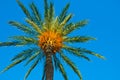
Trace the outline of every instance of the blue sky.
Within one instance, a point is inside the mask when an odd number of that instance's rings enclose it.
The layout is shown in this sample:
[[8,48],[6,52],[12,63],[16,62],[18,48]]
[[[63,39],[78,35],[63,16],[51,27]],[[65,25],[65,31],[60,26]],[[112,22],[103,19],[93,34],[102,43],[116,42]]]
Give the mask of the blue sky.
[[[107,58],[106,60],[102,60],[97,58],[93,56],[90,56],[92,62],[88,62],[84,60],[80,59],[81,60],[75,59],[73,57],[73,61],[77,63],[76,64],[81,72],[83,77],[83,80],[120,80],[120,73],[119,75],[120,69],[120,62],[119,64],[120,58],[119,59],[120,53],[120,48],[119,50],[120,42],[120,23],[120,1],[118,0],[50,0],[54,2],[56,14],[57,16],[61,11],[61,10],[65,5],[68,2],[72,3],[71,4],[69,11],[70,12],[74,14],[74,16],[71,21],[76,22],[83,19],[89,19],[89,24],[84,27],[84,28],[73,33],[72,35],[78,34],[83,35],[89,35],[97,38],[97,40],[95,41],[91,41],[87,43],[80,44],[80,46],[85,47],[99,53],[103,55]],[[10,26],[7,22],[10,20],[16,20],[21,22],[25,22],[23,21],[25,17],[25,16],[22,11],[19,7],[16,2],[16,0],[1,0],[0,3],[0,42],[5,41],[7,41],[9,36],[18,35],[24,34],[23,33],[15,28]],[[24,75],[27,70],[29,66],[28,67],[24,67],[24,63],[18,65],[6,72],[2,74],[0,74],[0,80],[23,80]],[[9,64],[10,64],[10,59],[20,51],[25,48],[15,47],[1,47],[0,50],[0,71],[4,68]],[[29,80],[40,80],[42,73],[42,67],[41,69],[42,64],[40,64],[31,74],[28,79]],[[43,0],[21,0],[28,8],[28,4],[33,1],[38,5],[41,13],[43,14]],[[79,80],[77,76],[75,75],[73,71],[66,66],[68,72],[69,78],[69,80]],[[63,80],[62,76],[58,72],[55,72],[55,80]]]

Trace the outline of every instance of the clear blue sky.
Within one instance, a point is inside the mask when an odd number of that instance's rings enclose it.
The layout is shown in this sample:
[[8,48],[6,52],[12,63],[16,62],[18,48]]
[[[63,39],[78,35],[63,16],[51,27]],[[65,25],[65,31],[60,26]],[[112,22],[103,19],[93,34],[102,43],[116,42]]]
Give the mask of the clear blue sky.
[[[90,35],[97,38],[97,40],[95,41],[91,41],[80,46],[85,47],[88,49],[90,49],[103,55],[108,59],[106,60],[102,60],[92,56],[89,57],[92,59],[92,62],[88,62],[84,60],[80,59],[80,60],[73,59],[77,64],[77,65],[83,76],[83,80],[120,80],[120,57],[119,59],[120,53],[120,5],[120,1],[118,0],[50,0],[53,1],[55,6],[56,14],[57,16],[61,11],[61,10],[65,5],[68,2],[72,3],[71,4],[69,11],[69,12],[73,12],[74,16],[72,20],[74,22],[84,19],[89,19],[90,21],[88,25],[82,29],[75,32],[73,35],[77,34],[84,35]],[[15,0],[1,0],[0,3],[0,41],[7,41],[9,36],[18,35],[24,34],[22,32],[11,26],[6,23],[10,20],[16,20],[22,22],[24,21],[25,16],[22,11],[18,6]],[[28,67],[24,67],[24,63],[22,63],[2,74],[0,74],[0,80],[23,80],[24,75],[27,70],[29,66]],[[25,48],[17,47],[4,47],[0,48],[0,71],[4,68],[9,64],[10,64],[10,59],[20,51]],[[41,78],[42,72],[41,63],[31,74],[28,79],[29,80],[40,80]],[[38,5],[41,13],[43,14],[43,0],[21,0],[27,7],[29,3],[33,1]],[[77,76],[75,75],[73,71],[66,66],[66,70],[68,71],[69,79],[70,80],[79,80]],[[55,71],[55,80],[64,80],[61,75],[62,74],[58,74],[58,70],[56,73]]]

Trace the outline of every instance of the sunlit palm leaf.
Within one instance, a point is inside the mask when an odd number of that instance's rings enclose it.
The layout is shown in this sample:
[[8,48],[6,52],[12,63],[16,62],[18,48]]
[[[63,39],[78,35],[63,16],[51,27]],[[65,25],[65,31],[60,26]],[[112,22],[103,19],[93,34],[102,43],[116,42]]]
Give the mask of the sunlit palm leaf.
[[49,14],[49,22],[53,21],[54,17],[54,10],[53,3],[50,3]]
[[54,66],[56,70],[57,68],[58,70],[58,66],[59,58],[58,60],[56,55],[53,55]]
[[32,11],[36,21],[38,24],[38,25],[42,26],[41,16],[35,4],[33,2],[32,4],[31,2],[30,7]]
[[70,33],[75,30],[84,26],[88,23],[88,20],[83,20],[73,25],[65,27],[64,31],[63,32],[64,35],[66,35]]
[[22,42],[14,41],[12,42],[0,42],[0,46],[21,46],[26,45],[26,42]]
[[63,9],[60,15],[59,16],[59,23],[61,23],[64,19],[66,17],[67,11],[70,5],[69,2]]
[[82,36],[76,36],[74,37],[67,37],[63,40],[66,42],[71,42],[69,43],[78,42],[86,42],[90,40],[96,40],[96,39],[92,37]]
[[45,11],[44,12],[44,16],[45,22],[48,22],[49,14],[48,15],[49,7],[47,1],[48,0],[44,0],[44,7]]
[[68,80],[66,73],[63,66],[60,61],[57,57],[55,54],[53,58],[54,58],[54,63],[57,69],[58,67],[59,70],[62,74],[65,80]]
[[61,22],[60,27],[66,26],[64,25],[72,18],[72,14],[69,14],[69,15],[65,17],[65,19]]
[[76,56],[79,57],[83,58],[89,61],[92,61],[85,55],[84,55],[82,51],[79,51],[79,48],[75,48],[67,46],[64,46],[63,49],[64,49],[70,53],[71,53]]
[[27,55],[27,57],[30,57],[28,55],[32,55],[32,53],[35,49],[36,48],[31,48],[29,49],[23,50],[22,52],[18,54],[14,57],[11,59],[13,61],[21,58],[22,57]]
[[17,60],[5,68],[1,73],[7,71],[9,69],[22,62],[27,59],[26,58],[26,57],[23,56],[22,58]]
[[9,24],[16,27],[17,28],[25,32],[26,33],[31,34],[35,34],[32,30],[32,29],[25,25],[15,21],[9,21]]
[[40,53],[41,55],[40,50],[36,50],[38,51],[35,51],[33,55],[31,56],[30,57],[26,64],[25,65],[29,64],[32,60],[34,60]]
[[26,22],[32,26],[40,35],[41,33],[41,31],[38,25],[29,19],[26,19]]
[[63,31],[65,29],[69,29],[65,27],[70,27],[74,25],[72,22],[67,24],[63,27]]
[[18,4],[21,8],[27,17],[28,18],[31,20],[33,19],[30,14],[30,13],[26,7],[18,0],[16,0]]
[[60,53],[60,54],[64,61],[72,68],[75,73],[79,76],[80,80],[82,80],[82,76],[80,72],[76,67],[74,63],[66,56],[61,52]]
[[34,38],[25,36],[12,36],[14,37],[9,37],[11,38],[18,41],[25,41],[33,44],[37,44],[38,42],[39,41]]
[[66,73],[64,70],[64,69],[62,64],[58,64],[59,66],[59,68],[65,80],[68,80]]
[[79,51],[90,54],[102,59],[105,59],[105,57],[92,51],[88,50],[84,48],[79,48]]
[[59,20],[57,16],[54,21],[54,25],[56,28],[57,30],[59,26]]
[[29,75],[33,69],[37,66],[40,60],[40,58],[37,58],[34,62],[30,68],[27,72],[24,78],[24,80],[26,80]]

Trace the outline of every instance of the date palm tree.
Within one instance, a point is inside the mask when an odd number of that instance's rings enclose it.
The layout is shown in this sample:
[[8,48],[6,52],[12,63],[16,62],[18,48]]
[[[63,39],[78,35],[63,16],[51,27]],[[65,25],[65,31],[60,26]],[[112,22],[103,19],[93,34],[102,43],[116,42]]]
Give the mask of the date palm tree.
[[73,71],[77,74],[80,79],[81,80],[82,80],[82,77],[80,72],[73,62],[68,58],[67,54],[71,54],[71,55],[79,57],[87,60],[90,61],[90,60],[86,55],[86,54],[90,54],[100,58],[104,59],[104,57],[98,54],[84,48],[70,46],[69,43],[81,43],[86,42],[90,40],[94,40],[96,39],[89,36],[75,36],[71,37],[67,35],[72,32],[85,26],[88,22],[87,20],[83,20],[75,23],[69,21],[72,17],[74,15],[70,14],[67,14],[67,11],[70,5],[69,3],[65,6],[60,14],[60,15],[55,17],[53,4],[51,1],[49,5],[47,1],[48,0],[44,0],[44,19],[42,19],[37,7],[33,2],[32,4],[31,2],[30,7],[32,14],[31,14],[25,6],[18,0],[17,1],[18,5],[19,5],[25,14],[26,15],[26,19],[25,20],[26,24],[23,24],[19,22],[15,21],[10,21],[9,24],[21,30],[27,34],[23,36],[22,35],[18,36],[14,36],[10,37],[11,39],[11,41],[5,42],[0,42],[0,47],[5,46],[23,46],[28,45],[30,46],[28,49],[24,50],[11,59],[12,63],[5,68],[2,72],[4,72],[18,64],[26,60],[27,61],[26,64],[27,66],[30,62],[34,61],[31,65],[30,69],[27,72],[24,78],[24,80],[26,80],[29,75],[34,68],[42,61],[40,60],[44,61],[44,68],[43,73],[42,80],[53,80],[54,72],[55,69],[57,69],[61,72],[64,79],[67,80],[68,80],[64,66],[63,61],[71,67]]

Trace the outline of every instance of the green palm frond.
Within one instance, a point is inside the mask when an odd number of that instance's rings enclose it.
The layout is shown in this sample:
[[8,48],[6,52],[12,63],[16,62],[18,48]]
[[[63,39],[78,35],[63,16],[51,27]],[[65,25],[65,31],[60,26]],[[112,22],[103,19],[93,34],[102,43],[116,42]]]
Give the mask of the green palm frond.
[[9,21],[9,24],[16,27],[17,28],[23,31],[28,34],[35,34],[31,28],[25,25],[15,21]]
[[63,27],[63,30],[68,28],[65,27],[70,27],[74,25],[72,22],[67,24]]
[[41,34],[41,30],[39,26],[34,22],[29,19],[26,19],[26,22],[32,26],[39,34]]
[[17,60],[24,56],[29,57],[29,55],[32,55],[32,52],[37,48],[32,48],[24,50],[11,59],[11,61]]
[[69,14],[69,15],[65,17],[65,19],[61,22],[60,27],[66,26],[64,25],[72,18],[72,14]]
[[40,58],[37,58],[32,65],[25,75],[24,80],[26,80],[28,76],[29,76],[31,72],[38,64],[40,60]]
[[27,18],[29,18],[31,21],[33,19],[30,14],[30,13],[26,7],[18,0],[16,0],[18,4],[25,14]]
[[67,37],[63,39],[65,40],[63,41],[72,43],[75,42],[86,42],[90,40],[96,40],[96,39],[92,37],[82,36],[76,36],[74,37]]
[[16,40],[17,41],[24,41],[28,43],[37,44],[38,42],[39,41],[34,38],[25,36],[13,36],[9,38]]
[[[62,28],[63,32],[62,35],[66,37],[65,32],[66,31],[69,31],[69,28],[67,28],[75,25],[71,22],[71,23],[66,24],[63,28],[63,30]],[[67,30],[65,30],[65,29],[66,29]]]
[[54,63],[53,61],[55,69],[58,69],[58,65],[59,59],[58,60],[56,55],[53,55],[53,59]]
[[65,19],[67,12],[68,9],[70,5],[69,2],[63,9],[59,16],[59,23],[60,23]]
[[27,65],[33,60],[40,54],[41,54],[40,50],[36,50],[38,51],[35,51],[33,55],[29,57],[29,59],[25,65]]
[[65,80],[68,80],[66,73],[63,66],[60,61],[57,57],[56,55],[53,56],[54,60],[54,63],[56,67],[55,66],[56,69],[59,68],[59,70],[62,74]]
[[60,51],[60,54],[63,60],[72,68],[75,73],[79,76],[80,80],[82,80],[82,76],[80,72],[76,67],[74,63],[66,56],[64,55],[62,51]]
[[8,70],[18,64],[22,62],[31,56],[33,51],[37,49],[38,48],[29,48],[31,49],[24,50],[13,58],[12,57],[12,61],[15,61],[11,63],[13,64],[11,64],[5,68],[2,72],[4,72]]
[[0,42],[0,47],[3,46],[22,46],[28,44],[26,42],[22,42],[15,41],[11,42]]
[[54,26],[56,26],[56,29],[60,28],[59,25],[59,20],[57,16],[54,21]]
[[68,80],[67,76],[62,64],[58,64],[60,71],[62,74],[65,80]]
[[44,16],[45,22],[48,22],[49,14],[48,15],[49,7],[47,1],[48,0],[44,0],[44,7],[45,11],[44,12]]
[[66,35],[70,33],[75,30],[84,26],[88,23],[88,20],[83,20],[81,21],[76,23],[66,27],[65,28],[63,32],[63,35]]
[[71,53],[76,56],[79,57],[86,59],[88,61],[92,61],[85,55],[84,55],[82,51],[79,51],[79,48],[75,48],[64,45],[63,48],[64,49],[70,53]]
[[38,25],[42,26],[42,22],[43,23],[41,19],[41,16],[35,4],[33,2],[32,4],[31,2],[30,7],[32,11],[36,21]]
[[84,48],[79,48],[79,51],[90,54],[102,59],[105,59],[105,57],[99,54],[92,51],[88,50]]
[[54,8],[53,3],[50,3],[49,14],[49,22],[53,21],[54,17]]
[[25,59],[26,61],[26,57],[22,56],[24,57],[22,57],[19,59],[15,61],[4,69],[1,73],[2,73],[8,70],[18,64],[24,61]]

